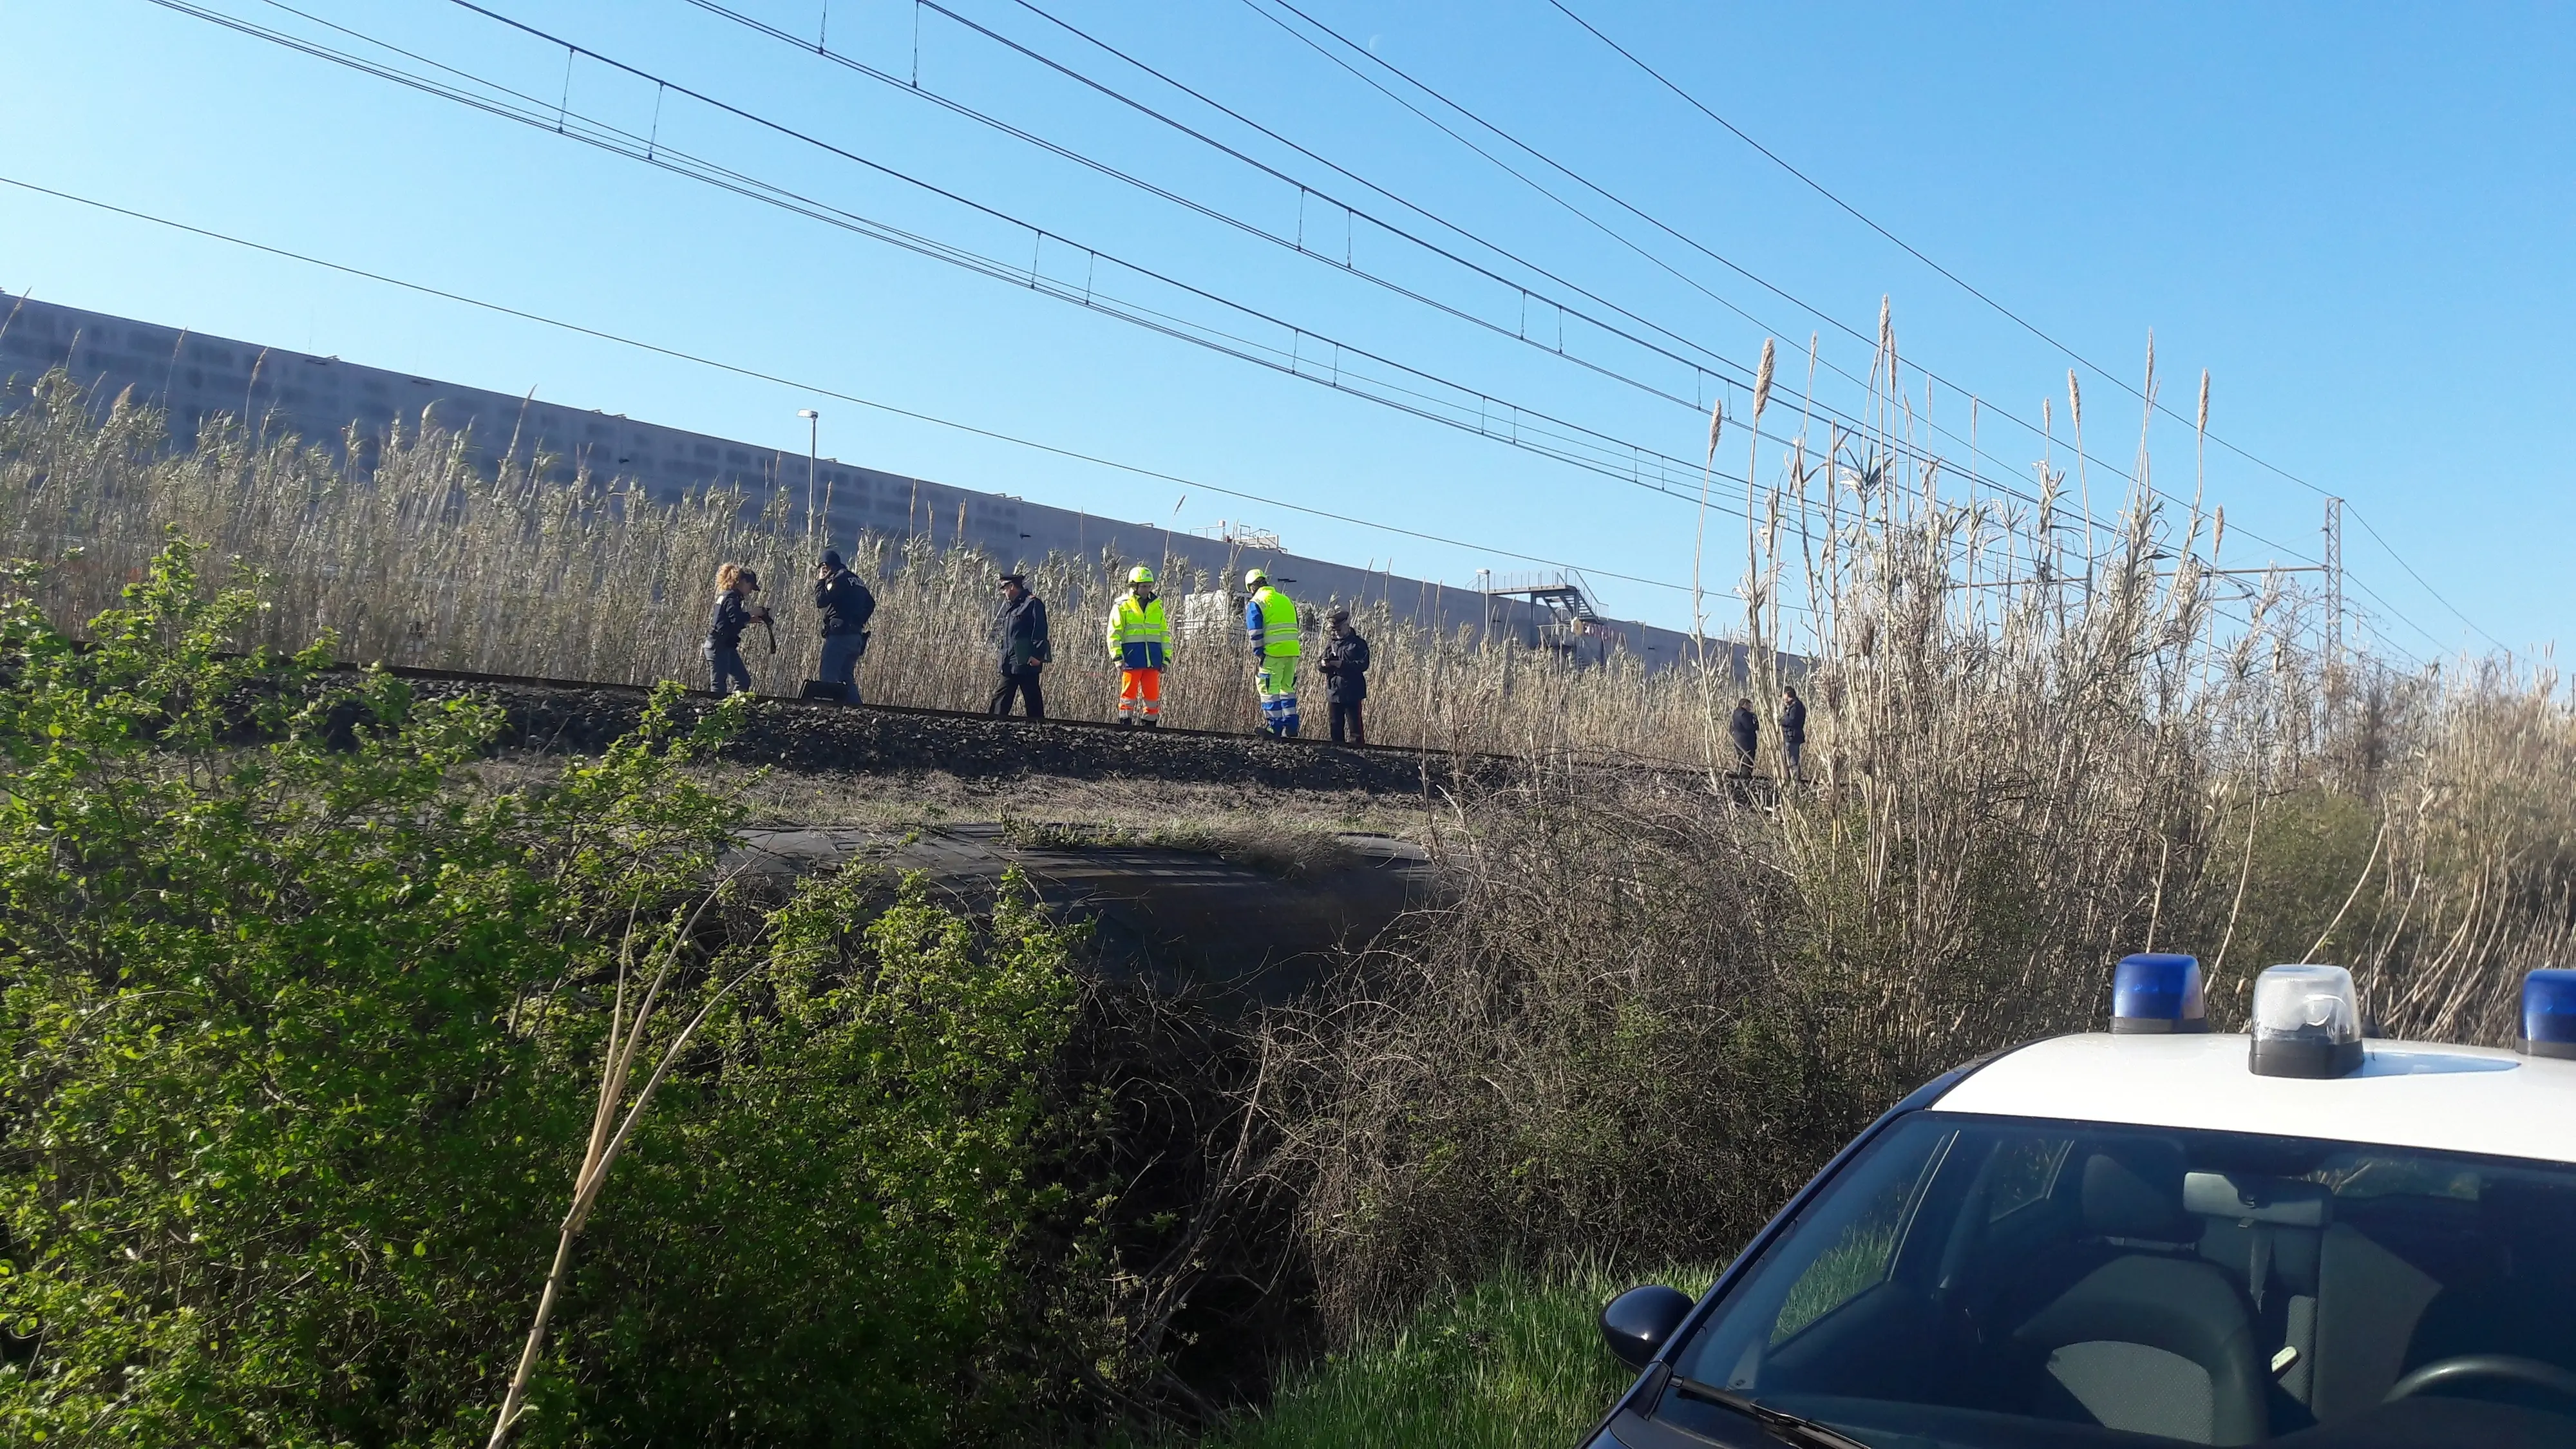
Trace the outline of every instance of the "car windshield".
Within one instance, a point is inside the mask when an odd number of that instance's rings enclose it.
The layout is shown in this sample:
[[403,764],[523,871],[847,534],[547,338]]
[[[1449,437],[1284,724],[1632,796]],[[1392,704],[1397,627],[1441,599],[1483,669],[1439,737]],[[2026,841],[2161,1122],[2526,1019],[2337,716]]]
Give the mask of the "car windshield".
[[1822,1188],[1670,1359],[1674,1372],[1645,1412],[1661,1426],[1731,1444],[1746,1441],[1743,1415],[1689,1389],[1706,1385],[1827,1425],[1872,1446],[2027,1446],[2159,1443],[2316,1445],[2576,1444],[2576,1168],[2305,1139],[1923,1112],[1894,1123]]

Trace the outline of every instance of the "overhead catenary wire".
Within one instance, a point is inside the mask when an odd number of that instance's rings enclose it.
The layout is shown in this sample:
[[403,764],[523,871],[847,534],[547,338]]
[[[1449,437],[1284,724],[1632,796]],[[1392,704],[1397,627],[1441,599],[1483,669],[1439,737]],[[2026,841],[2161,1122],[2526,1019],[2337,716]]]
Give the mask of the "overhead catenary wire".
[[[1087,282],[1078,294],[1029,268],[930,240],[662,145],[656,150],[642,138],[573,110],[568,103],[526,94],[329,21],[315,23],[518,101],[516,107],[181,0],[150,0],[156,5],[485,112],[571,139],[1062,300],[1324,386],[1669,497],[1684,497],[1679,480],[1693,476],[1694,465],[1655,450],[1531,409],[1334,339],[1095,249],[785,125],[463,0],[455,3],[510,28],[655,85],[657,94],[677,94],[805,143],[1047,239],[1082,249],[1095,257],[1334,349],[1332,375],[1237,335],[1181,324],[1180,319],[1116,299]],[[1378,363],[1476,401],[1476,423],[1427,405],[1428,395],[1410,391],[1411,401],[1360,388],[1344,365],[1345,355]],[[315,20],[278,0],[266,0],[274,8]]]
[[[1879,341],[1829,312],[1795,296],[1504,129],[1287,0],[1241,0],[1246,7],[1349,74],[1653,264],[1729,310],[1767,327],[1727,300],[1428,113],[1266,8],[1276,6],[1360,57],[1649,226],[1796,307],[1852,340],[1877,348]],[[2236,531],[2300,560],[2314,562],[2315,556],[2241,526]],[[1963,399],[1981,395],[1917,363],[1913,367],[1932,384],[1947,387]],[[2136,485],[2128,471],[2078,450],[2076,455],[2091,466]],[[2047,439],[2047,432],[2007,409],[2003,416],[2035,437]],[[1952,430],[1926,419],[1926,425],[1955,441],[1966,442]],[[2150,492],[2175,504],[2188,504],[2182,497],[2150,486]],[[2111,379],[2134,396],[2145,397],[2132,383]],[[1850,373],[1830,362],[1824,365],[1857,383]],[[1034,9],[1029,0],[1013,2]]]
[[[1066,290],[1044,285],[1034,265],[1023,274],[1018,266],[900,232],[793,191],[666,148],[657,154],[649,141],[640,154],[632,143],[643,139],[571,111],[564,97],[552,103],[553,123],[367,61],[176,0],[152,0],[161,5],[375,75],[649,163],[832,224],[1080,305],[1249,361],[1562,462],[1673,497],[1683,496],[1678,482],[1689,473],[1686,461],[1508,401],[1323,335],[1211,292],[1099,251],[808,134],[468,1],[453,0],[460,7],[554,46],[656,85],[656,99],[671,91],[788,136],[1033,233],[1041,247],[1050,237],[1136,273],[1289,331],[1294,338],[1312,337],[1334,349],[1330,381],[1314,375],[1292,351],[1283,364],[1275,349],[1262,356],[1262,345],[1238,336],[1180,324],[1179,319],[1135,305],[1107,305],[1117,301],[1086,281],[1079,299]],[[1418,401],[1391,398],[1344,382],[1344,353],[1474,397],[1478,405],[1475,425],[1422,403],[1432,400],[1417,390],[1395,387]],[[299,10],[278,0],[264,0],[268,5],[489,89],[539,105],[545,102]],[[1505,409],[1508,431],[1494,427],[1493,406]],[[1553,428],[1560,443],[1537,442],[1526,434],[1535,431],[1544,440]],[[1628,456],[1605,460],[1600,451],[1605,445]],[[1985,479],[1990,489],[2011,494],[2011,488]],[[1654,479],[1644,477],[1643,464],[1655,466]],[[1742,518],[1740,511],[1722,507],[1720,511]]]
[[[1577,284],[1357,174],[1031,3],[1016,0],[1023,8],[1141,71],[1445,230],[1699,355],[1690,358],[1476,262],[1247,153],[1041,51],[931,0],[917,0],[917,5],[1220,153],[1362,221],[1558,312],[1655,353],[1702,376],[1750,386],[1752,373],[1743,364]],[[1703,396],[1688,399],[1547,342],[1523,329],[1508,328],[1317,250],[1123,170],[858,59],[816,44],[715,0],[686,0],[696,8],[929,102],[1164,200],[1490,331],[1699,413],[1709,405]],[[1969,469],[1967,481],[2026,502],[2038,501],[2015,482]],[[1858,436],[1869,431],[1861,419],[1826,402],[1814,410]],[[1925,466],[1936,459],[1909,440],[1884,439],[1894,450]],[[1783,447],[1795,447],[1797,440],[1757,430],[1758,437]],[[489,14],[469,0],[451,0],[464,8]],[[1835,366],[1835,372],[1859,386],[1862,380]]]
[[[1289,348],[1273,346],[1124,299],[1087,282],[1077,290],[1025,263],[1003,260],[907,231],[663,144],[654,148],[642,138],[549,100],[533,97],[336,25],[330,27],[537,108],[516,107],[181,0],[149,0],[160,6],[502,118],[574,140],[943,262],[1328,388],[1666,496],[1681,497],[1679,480],[1696,474],[1684,460],[1390,358],[1093,247],[758,114],[499,15],[492,19],[667,90],[851,161],[1035,236],[1041,249],[1047,240],[1288,334]],[[1352,362],[1374,363],[1427,386],[1450,390],[1456,400],[1358,372]]]

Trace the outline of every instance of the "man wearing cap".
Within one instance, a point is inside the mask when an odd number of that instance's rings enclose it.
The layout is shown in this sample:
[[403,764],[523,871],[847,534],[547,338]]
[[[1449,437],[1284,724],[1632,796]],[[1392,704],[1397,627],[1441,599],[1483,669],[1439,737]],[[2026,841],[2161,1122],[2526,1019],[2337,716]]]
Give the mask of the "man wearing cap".
[[1296,736],[1300,726],[1295,688],[1295,668],[1302,652],[1295,601],[1272,584],[1263,569],[1256,567],[1247,572],[1243,583],[1251,592],[1244,617],[1253,655],[1264,731],[1282,739]]
[[1161,705],[1161,674],[1172,649],[1165,609],[1155,591],[1156,578],[1152,568],[1138,564],[1128,575],[1129,590],[1114,602],[1107,635],[1109,651],[1120,670],[1121,687],[1116,721],[1121,728],[1158,728]]
[[1327,616],[1329,637],[1319,658],[1319,669],[1325,675],[1331,741],[1344,744],[1346,728],[1350,745],[1366,745],[1362,706],[1366,693],[1366,672],[1370,665],[1369,643],[1352,627],[1348,609],[1335,607]]
[[826,550],[814,579],[813,600],[821,616],[821,656],[818,675],[823,682],[844,686],[849,703],[860,702],[854,675],[868,638],[866,630],[876,604],[871,590],[847,568],[838,550]]
[[1015,695],[1025,702],[1026,716],[1033,721],[1045,718],[1039,673],[1052,656],[1046,611],[1042,600],[1028,590],[1024,574],[1012,573],[1000,577],[1001,599],[992,623],[991,636],[1002,678],[989,706],[991,715],[1008,716]]

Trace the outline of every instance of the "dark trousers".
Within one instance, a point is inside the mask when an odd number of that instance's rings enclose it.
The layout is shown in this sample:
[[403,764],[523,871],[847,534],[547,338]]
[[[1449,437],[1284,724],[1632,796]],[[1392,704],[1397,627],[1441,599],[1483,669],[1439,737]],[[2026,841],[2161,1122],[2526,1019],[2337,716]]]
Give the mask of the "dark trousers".
[[750,692],[752,683],[750,674],[738,648],[717,645],[710,641],[702,647],[702,653],[710,668],[713,692],[720,698],[732,692]]
[[1336,744],[1345,743],[1345,729],[1347,724],[1349,744],[1362,745],[1366,744],[1362,700],[1353,700],[1348,702],[1333,701],[1328,703],[1329,728],[1331,741]]
[[1791,739],[1784,739],[1783,744],[1789,777],[1794,780],[1803,780],[1803,736]]
[[823,635],[818,670],[820,680],[850,686],[849,701],[855,703],[860,701],[853,676],[865,644],[861,635]]
[[1739,737],[1734,740],[1738,758],[1738,773],[1748,775],[1752,773],[1756,758],[1756,745],[1754,741],[1744,739]]
[[990,702],[989,713],[996,716],[1010,715],[1015,695],[1024,701],[1028,719],[1042,720],[1045,716],[1039,671],[1033,669],[1023,672],[1003,674],[999,685]]

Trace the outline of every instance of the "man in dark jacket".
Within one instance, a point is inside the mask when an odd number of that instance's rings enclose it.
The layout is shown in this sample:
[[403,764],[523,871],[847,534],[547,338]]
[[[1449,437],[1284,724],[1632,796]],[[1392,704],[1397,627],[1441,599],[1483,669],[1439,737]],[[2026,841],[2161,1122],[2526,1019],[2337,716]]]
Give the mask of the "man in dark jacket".
[[819,679],[846,687],[846,699],[852,703],[861,702],[853,675],[867,643],[867,625],[877,604],[870,589],[846,567],[837,550],[825,551],[814,580],[813,599],[819,613],[822,639]]
[[1750,775],[1755,763],[1758,733],[1758,720],[1749,697],[1741,697],[1730,717],[1729,730],[1737,753],[1738,775]]
[[1326,679],[1331,741],[1344,744],[1347,725],[1350,745],[1366,745],[1362,706],[1367,693],[1366,672],[1370,665],[1369,644],[1351,625],[1348,610],[1335,607],[1327,617],[1329,637],[1319,659],[1320,668]]
[[1802,758],[1807,710],[1795,687],[1783,686],[1784,702],[1779,719],[1779,724],[1788,777],[1792,782],[1803,783]]
[[1045,718],[1039,673],[1052,654],[1045,603],[1027,589],[1024,574],[1005,574],[1000,581],[1002,597],[993,621],[991,638],[1002,679],[992,699],[989,712],[997,717],[1009,715],[1015,694],[1025,702],[1026,716],[1033,721]]

